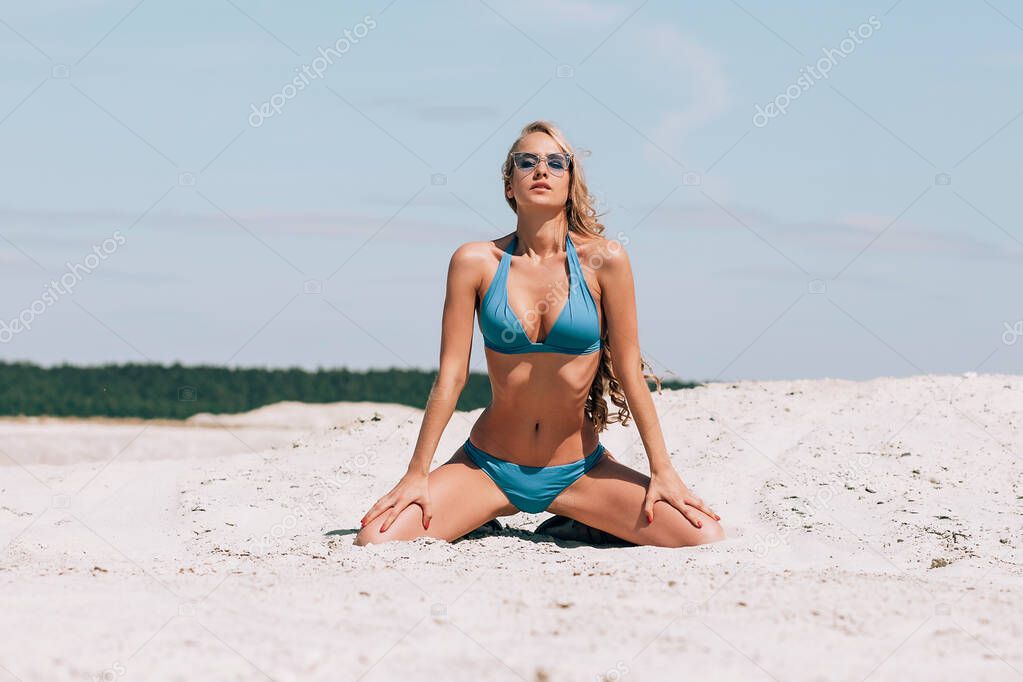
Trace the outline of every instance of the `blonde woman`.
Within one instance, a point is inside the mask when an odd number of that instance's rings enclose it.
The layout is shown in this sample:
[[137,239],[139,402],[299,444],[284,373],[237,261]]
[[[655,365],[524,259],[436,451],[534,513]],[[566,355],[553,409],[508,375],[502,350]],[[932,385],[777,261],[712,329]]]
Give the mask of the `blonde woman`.
[[[623,246],[603,237],[604,226],[597,220],[579,160],[561,132],[550,122],[536,121],[526,126],[511,147],[502,167],[505,197],[517,219],[515,232],[493,241],[461,244],[450,260],[443,314],[440,365],[407,472],[363,517],[356,545],[428,536],[453,541],[501,516],[547,511],[631,544],[683,547],[724,539],[718,515],[687,487],[669,459],[640,355],[631,265]],[[478,314],[494,398],[472,427],[464,444],[442,465],[430,471],[433,456],[467,379],[474,321]],[[633,414],[649,459],[650,476],[619,463],[597,436],[612,420],[627,424]],[[614,419],[609,415],[604,393],[618,409]]]

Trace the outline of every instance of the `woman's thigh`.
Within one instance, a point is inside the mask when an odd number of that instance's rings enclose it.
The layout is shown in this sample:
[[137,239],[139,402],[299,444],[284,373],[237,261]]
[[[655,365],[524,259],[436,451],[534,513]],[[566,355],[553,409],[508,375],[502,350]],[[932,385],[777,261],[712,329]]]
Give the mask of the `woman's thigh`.
[[428,485],[433,511],[429,529],[424,529],[422,510],[418,503],[410,504],[395,518],[383,534],[379,529],[390,512],[388,509],[360,530],[354,542],[359,545],[397,540],[408,540],[423,536],[434,537],[452,541],[472,531],[496,517],[510,515],[518,511],[507,499],[489,476],[472,462],[464,452],[461,446],[449,460],[429,473]]
[[648,524],[643,509],[649,477],[615,460],[608,450],[605,455],[594,467],[559,494],[547,511],[568,517],[636,544],[675,547],[698,545],[723,539],[725,534],[719,522],[702,511],[694,509],[703,526],[698,529],[675,507],[661,499],[654,504],[654,521]]

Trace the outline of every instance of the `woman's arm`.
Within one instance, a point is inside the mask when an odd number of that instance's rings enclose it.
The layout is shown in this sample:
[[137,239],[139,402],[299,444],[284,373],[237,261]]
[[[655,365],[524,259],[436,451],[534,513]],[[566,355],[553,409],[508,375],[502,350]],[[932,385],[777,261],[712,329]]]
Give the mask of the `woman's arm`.
[[432,514],[428,485],[430,466],[442,433],[454,411],[459,395],[467,382],[476,294],[482,276],[475,266],[479,260],[476,249],[470,243],[459,247],[452,256],[449,263],[442,326],[442,333],[439,371],[429,395],[417,442],[406,473],[393,489],[378,500],[363,517],[361,522],[364,527],[380,514],[390,511],[378,530],[383,533],[403,510],[412,503],[418,503],[422,507],[424,528],[428,529]]
[[625,393],[628,406],[634,418],[649,460],[650,482],[644,507],[650,523],[653,519],[654,503],[658,500],[668,501],[698,527],[702,524],[687,506],[699,508],[713,517],[720,518],[685,486],[670,460],[651,393],[642,371],[633,275],[628,254],[619,242],[607,241],[604,248],[608,253],[598,274],[613,369]]
[[482,274],[479,268],[479,247],[470,243],[461,245],[453,254],[449,263],[442,323],[439,370],[428,398],[417,442],[408,468],[410,472],[428,473],[441,436],[454,411],[459,397],[468,379],[475,310],[475,300]]
[[624,391],[629,408],[634,418],[648,457],[651,474],[658,473],[672,468],[650,390],[642,373],[633,273],[628,255],[621,243],[608,240],[603,267],[598,272],[598,281],[601,287],[603,307],[614,371]]

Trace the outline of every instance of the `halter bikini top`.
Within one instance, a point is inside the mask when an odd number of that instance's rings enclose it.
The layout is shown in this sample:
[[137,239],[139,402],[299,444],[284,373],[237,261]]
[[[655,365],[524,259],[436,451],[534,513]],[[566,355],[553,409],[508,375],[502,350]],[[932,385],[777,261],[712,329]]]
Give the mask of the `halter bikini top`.
[[485,347],[503,354],[552,353],[579,355],[593,353],[601,348],[600,322],[597,307],[586,283],[574,244],[566,233],[566,246],[569,269],[569,296],[558,318],[542,342],[531,342],[518,318],[508,305],[507,282],[511,256],[517,244],[517,234],[503,253],[498,269],[482,300],[478,316]]

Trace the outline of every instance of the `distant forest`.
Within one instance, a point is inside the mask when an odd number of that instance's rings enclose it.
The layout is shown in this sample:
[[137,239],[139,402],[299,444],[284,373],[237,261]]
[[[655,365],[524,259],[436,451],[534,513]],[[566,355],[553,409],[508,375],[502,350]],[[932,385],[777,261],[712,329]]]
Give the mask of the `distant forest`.
[[[114,364],[95,366],[62,365],[46,368],[24,362],[0,362],[0,416],[90,416],[183,419],[200,412],[221,413],[243,412],[281,401],[320,403],[359,401],[395,403],[423,409],[436,375],[435,371],[393,369],[362,371],[342,369],[324,369],[309,371],[301,369],[235,368],[202,365]],[[459,410],[472,410],[488,405],[492,397],[487,374],[473,373],[457,404]],[[664,389],[691,388],[700,384],[691,382],[661,381]]]

